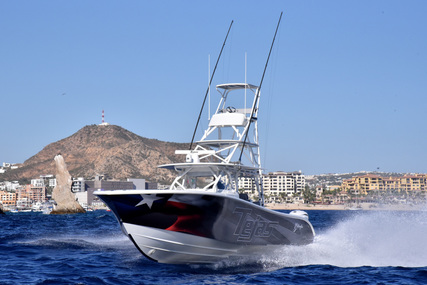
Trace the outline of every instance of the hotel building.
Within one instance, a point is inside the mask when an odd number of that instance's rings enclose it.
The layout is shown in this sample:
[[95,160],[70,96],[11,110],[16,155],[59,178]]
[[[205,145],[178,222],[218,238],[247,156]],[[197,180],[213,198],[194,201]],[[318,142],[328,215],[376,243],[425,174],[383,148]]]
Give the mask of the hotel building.
[[[264,192],[267,196],[278,197],[282,196],[288,201],[293,201],[294,196],[301,194],[305,188],[305,177],[300,171],[294,172],[287,172],[280,171],[276,172],[271,172],[262,176],[262,181]],[[243,190],[249,194],[255,194],[255,188],[254,181],[250,178],[239,177],[238,185],[239,190]]]
[[427,189],[427,174],[418,174],[406,175],[402,177],[389,177],[387,178],[372,174],[366,174],[366,175],[354,177],[343,181],[342,185],[342,189],[353,195],[380,195],[386,193],[425,193]]

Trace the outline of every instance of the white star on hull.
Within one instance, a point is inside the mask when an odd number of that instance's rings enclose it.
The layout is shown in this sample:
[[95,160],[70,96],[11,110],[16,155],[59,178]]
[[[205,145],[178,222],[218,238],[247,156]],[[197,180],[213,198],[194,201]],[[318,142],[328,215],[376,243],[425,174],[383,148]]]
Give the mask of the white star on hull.
[[141,195],[142,199],[135,207],[138,207],[146,204],[151,210],[152,206],[153,202],[159,200],[163,198],[161,197],[156,197],[156,195],[154,194],[148,194],[144,195]]

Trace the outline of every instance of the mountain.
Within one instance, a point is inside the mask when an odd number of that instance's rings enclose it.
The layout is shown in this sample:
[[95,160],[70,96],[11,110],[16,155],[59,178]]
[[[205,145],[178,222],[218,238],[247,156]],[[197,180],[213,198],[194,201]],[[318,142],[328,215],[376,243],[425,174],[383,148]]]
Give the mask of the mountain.
[[84,127],[71,136],[48,145],[41,151],[24,162],[21,168],[8,171],[4,174],[0,174],[0,180],[28,180],[37,178],[41,175],[55,174],[54,156],[60,153],[63,156],[70,174],[74,177],[92,178],[98,174],[105,174],[110,179],[143,178],[155,182],[170,183],[176,174],[171,171],[157,168],[157,165],[184,161],[185,157],[175,154],[175,149],[188,149],[190,144],[167,142],[145,138],[137,135],[119,126],[113,125],[90,125]]

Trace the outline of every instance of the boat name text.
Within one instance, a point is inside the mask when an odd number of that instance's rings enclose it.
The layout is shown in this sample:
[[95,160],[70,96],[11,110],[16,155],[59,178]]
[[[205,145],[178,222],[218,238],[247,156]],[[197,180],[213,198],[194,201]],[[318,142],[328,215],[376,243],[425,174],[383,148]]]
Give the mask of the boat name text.
[[240,218],[234,234],[238,236],[237,241],[244,242],[250,242],[254,238],[267,238],[271,236],[274,228],[279,224],[276,222],[270,221],[264,218],[259,215],[252,216],[252,210],[245,208],[241,208],[237,207],[233,212],[235,214],[240,214]]

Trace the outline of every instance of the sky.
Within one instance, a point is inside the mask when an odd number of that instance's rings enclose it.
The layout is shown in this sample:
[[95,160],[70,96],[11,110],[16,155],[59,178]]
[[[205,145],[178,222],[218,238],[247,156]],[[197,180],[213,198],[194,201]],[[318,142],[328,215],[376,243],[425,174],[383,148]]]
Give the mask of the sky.
[[[0,1],[0,162],[21,163],[40,151],[47,145],[72,135],[84,126],[101,123],[101,112],[105,109],[105,120],[144,137],[174,142],[190,142],[197,118],[208,85],[209,63],[212,71],[231,21],[234,22],[213,80],[213,85],[231,82],[245,82],[245,69],[248,83],[259,84],[280,13],[283,15],[261,91],[259,118],[262,165],[266,171],[301,171],[305,174],[341,173],[368,171],[427,173],[427,1],[366,0],[350,1],[157,1],[63,0],[27,1]],[[204,114],[202,127],[208,125]],[[201,138],[199,130],[195,138]]]

